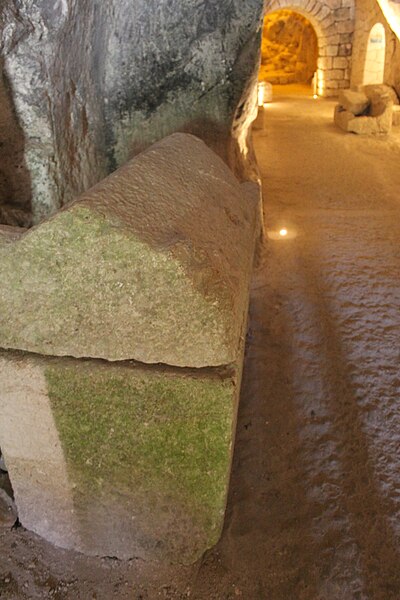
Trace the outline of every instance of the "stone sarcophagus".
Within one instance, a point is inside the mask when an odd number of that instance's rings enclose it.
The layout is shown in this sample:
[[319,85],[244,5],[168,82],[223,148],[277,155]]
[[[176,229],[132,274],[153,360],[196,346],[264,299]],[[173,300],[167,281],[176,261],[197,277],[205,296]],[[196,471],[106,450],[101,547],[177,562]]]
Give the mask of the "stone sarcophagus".
[[256,240],[259,233],[257,191],[250,185],[240,185],[223,162],[200,141],[189,135],[175,134],[147,150],[48,220],[27,231],[3,227],[0,233],[0,442],[12,483],[21,524],[57,545],[94,555],[192,562],[217,541],[222,527],[229,479],[246,329],[250,279]]

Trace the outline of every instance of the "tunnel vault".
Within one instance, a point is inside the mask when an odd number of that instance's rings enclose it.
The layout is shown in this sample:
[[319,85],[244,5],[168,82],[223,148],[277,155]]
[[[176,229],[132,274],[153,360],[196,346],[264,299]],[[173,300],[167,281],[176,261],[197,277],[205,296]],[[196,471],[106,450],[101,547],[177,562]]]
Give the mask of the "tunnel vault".
[[316,33],[310,21],[295,11],[282,9],[282,10],[270,13],[265,17],[264,21],[261,56],[261,64],[259,76],[259,81],[266,81],[274,85],[284,85],[294,83],[310,84],[317,69],[318,47],[318,41]]
[[293,11],[306,18],[314,28],[318,41],[318,60],[317,64],[318,88],[318,94],[327,97],[337,95],[339,89],[348,88],[350,77],[350,65],[352,48],[353,18],[353,0],[348,0],[348,6],[337,9],[332,9],[327,2],[304,0],[273,0],[267,2],[265,6],[265,16],[284,9]]

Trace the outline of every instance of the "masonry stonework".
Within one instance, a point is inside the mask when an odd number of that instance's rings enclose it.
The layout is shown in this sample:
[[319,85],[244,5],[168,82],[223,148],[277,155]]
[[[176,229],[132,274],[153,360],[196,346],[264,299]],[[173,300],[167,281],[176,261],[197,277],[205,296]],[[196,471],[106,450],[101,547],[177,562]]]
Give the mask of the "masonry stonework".
[[400,94],[400,41],[392,29],[385,17],[378,3],[374,0],[358,0],[356,7],[356,25],[354,34],[353,63],[351,78],[351,82],[352,86],[359,86],[364,84],[364,74],[369,36],[372,29],[376,24],[380,24],[384,27],[385,35],[385,54],[384,83],[395,88],[399,96]]
[[[323,2],[316,0],[267,0],[265,7],[265,15],[281,9],[288,9],[298,12],[309,20],[314,27],[318,40],[318,95],[329,97],[338,95],[338,90],[348,88],[350,84],[350,77],[352,46],[352,37],[354,29],[354,0],[327,0]],[[337,61],[338,57],[342,60]]]

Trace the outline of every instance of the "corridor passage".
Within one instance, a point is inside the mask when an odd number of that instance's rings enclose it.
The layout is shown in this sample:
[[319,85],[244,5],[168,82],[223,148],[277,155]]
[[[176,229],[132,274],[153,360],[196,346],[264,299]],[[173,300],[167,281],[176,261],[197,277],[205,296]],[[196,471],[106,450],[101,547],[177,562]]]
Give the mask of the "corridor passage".
[[[222,565],[238,577],[236,594],[248,599],[283,600],[400,600],[400,137],[366,138],[340,132],[332,125],[333,102],[302,97],[277,98],[267,108],[266,128],[255,135],[256,150],[264,186],[266,227],[270,236],[254,280],[250,330],[228,520],[221,546]],[[284,227],[289,232],[285,238],[275,234]]]

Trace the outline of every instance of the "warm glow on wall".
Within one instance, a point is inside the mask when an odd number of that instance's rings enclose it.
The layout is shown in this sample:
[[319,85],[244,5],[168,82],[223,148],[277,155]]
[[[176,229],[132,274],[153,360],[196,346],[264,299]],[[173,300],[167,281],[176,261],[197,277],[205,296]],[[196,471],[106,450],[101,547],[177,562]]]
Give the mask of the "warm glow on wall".
[[260,82],[258,85],[258,106],[263,106],[264,102],[264,92],[265,86],[264,82]]
[[325,80],[324,73],[325,72],[318,68],[317,73],[317,95],[321,97],[324,93],[325,87]]
[[269,82],[262,81],[258,83],[258,107],[265,106],[267,103],[272,101],[272,86]]
[[390,0],[377,0],[380,7],[390,27],[397,37],[400,39],[400,4]]

